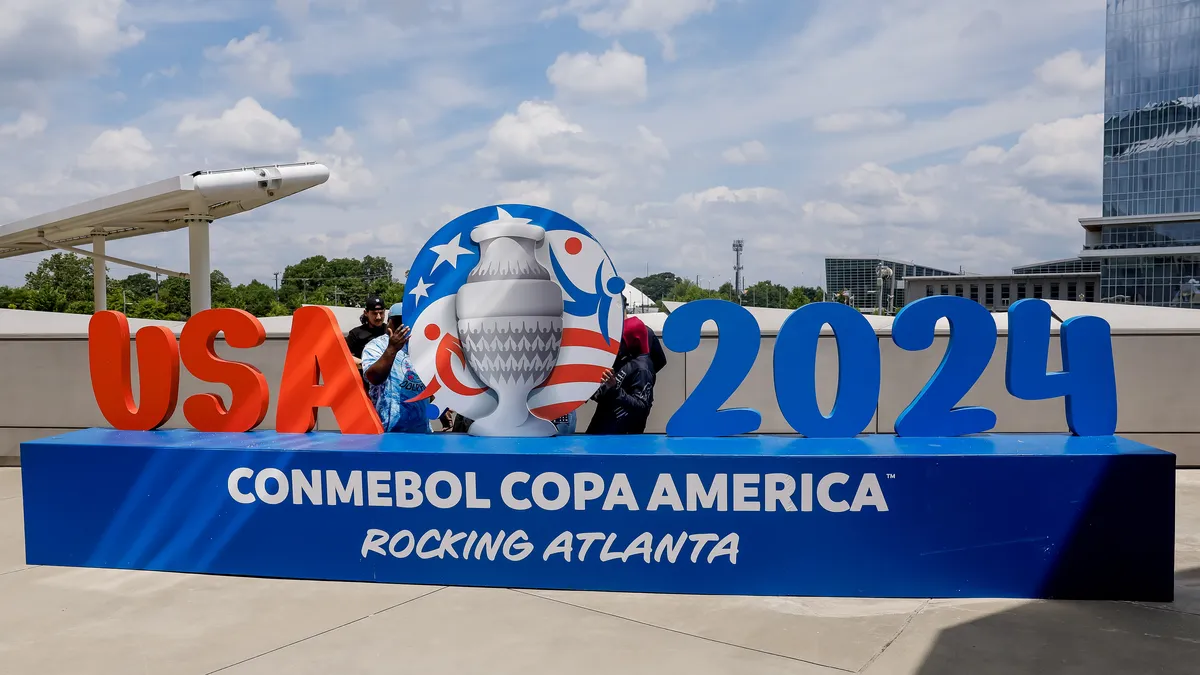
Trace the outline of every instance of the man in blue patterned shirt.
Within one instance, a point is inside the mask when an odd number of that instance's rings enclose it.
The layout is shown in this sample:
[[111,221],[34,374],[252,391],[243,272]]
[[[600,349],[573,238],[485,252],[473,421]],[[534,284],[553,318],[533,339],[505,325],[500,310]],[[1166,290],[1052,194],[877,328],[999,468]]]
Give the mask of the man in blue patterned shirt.
[[380,417],[385,432],[430,433],[431,429],[428,413],[429,399],[412,402],[406,401],[423,393],[425,386],[409,360],[407,347],[410,329],[402,323],[401,304],[397,303],[390,308],[387,333],[374,339],[365,346],[362,353],[362,365],[365,378],[369,386],[368,392]]

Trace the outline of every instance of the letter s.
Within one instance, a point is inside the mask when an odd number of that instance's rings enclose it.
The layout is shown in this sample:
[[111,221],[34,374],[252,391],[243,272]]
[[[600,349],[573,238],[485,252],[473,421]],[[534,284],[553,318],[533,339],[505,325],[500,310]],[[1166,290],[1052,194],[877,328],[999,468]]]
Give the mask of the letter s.
[[181,331],[180,354],[184,365],[198,380],[227,384],[232,394],[230,405],[227,410],[220,397],[213,393],[198,394],[187,398],[183,407],[185,416],[191,426],[202,432],[247,432],[258,426],[265,417],[269,402],[269,389],[265,378],[259,370],[251,365],[221,359],[215,352],[214,345],[217,334],[223,332],[228,345],[235,348],[248,349],[261,345],[265,340],[265,329],[259,320],[244,310],[232,308],[207,309],[191,317]]

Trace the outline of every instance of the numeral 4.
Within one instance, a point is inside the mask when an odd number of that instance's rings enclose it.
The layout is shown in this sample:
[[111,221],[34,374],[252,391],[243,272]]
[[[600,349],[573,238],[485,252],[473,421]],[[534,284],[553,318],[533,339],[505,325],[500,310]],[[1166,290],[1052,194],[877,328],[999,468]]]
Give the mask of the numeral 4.
[[1012,305],[1008,313],[1009,328],[1005,386],[1013,397],[1025,400],[1041,400],[1061,397],[1065,398],[1065,417],[1071,433],[1081,436],[1101,436],[1115,434],[1117,422],[1117,403],[1115,373],[1110,326],[1104,319],[1093,316],[1073,317],[1064,322],[1060,329],[1060,349],[1064,370],[1059,372],[1047,372],[1049,352],[1051,309],[1048,303],[1039,299],[1023,299]]

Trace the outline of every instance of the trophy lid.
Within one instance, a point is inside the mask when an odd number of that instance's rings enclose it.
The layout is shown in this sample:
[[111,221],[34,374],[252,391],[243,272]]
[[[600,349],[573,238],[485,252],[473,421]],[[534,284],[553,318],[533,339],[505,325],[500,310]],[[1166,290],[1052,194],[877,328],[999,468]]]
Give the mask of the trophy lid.
[[532,240],[535,244],[541,242],[545,236],[545,231],[542,227],[532,224],[529,219],[519,218],[514,218],[503,209],[497,207],[498,216],[496,220],[483,223],[477,226],[471,232],[471,241],[478,243],[502,237],[507,237]]

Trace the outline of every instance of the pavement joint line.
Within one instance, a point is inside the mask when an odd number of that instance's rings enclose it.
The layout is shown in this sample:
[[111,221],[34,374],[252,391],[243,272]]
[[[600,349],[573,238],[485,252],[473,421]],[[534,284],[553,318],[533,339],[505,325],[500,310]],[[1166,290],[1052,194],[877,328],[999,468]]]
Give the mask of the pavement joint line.
[[310,635],[271,649],[239,661],[208,672],[206,675],[212,675],[238,666],[312,639],[316,638],[405,605],[427,597],[445,589],[447,586],[442,586],[382,609]]
[[33,569],[40,567],[39,565],[28,565],[24,567],[3,572],[0,572],[0,576],[4,576]]
[[1127,604],[1156,611],[1200,617],[1200,612],[1196,612],[1180,609],[1144,603],[1137,601],[1130,601],[1124,604]]
[[712,643],[779,658],[847,673],[856,673],[856,671],[836,666],[747,646],[725,641],[643,621],[554,598],[543,596],[523,589],[511,588],[509,590],[538,599],[556,603],[586,611],[648,627]]
[[894,644],[908,627],[914,619],[926,609],[932,601],[932,598],[924,600],[920,606],[910,613],[894,636],[890,639],[861,667],[855,672],[862,673],[867,669]]

